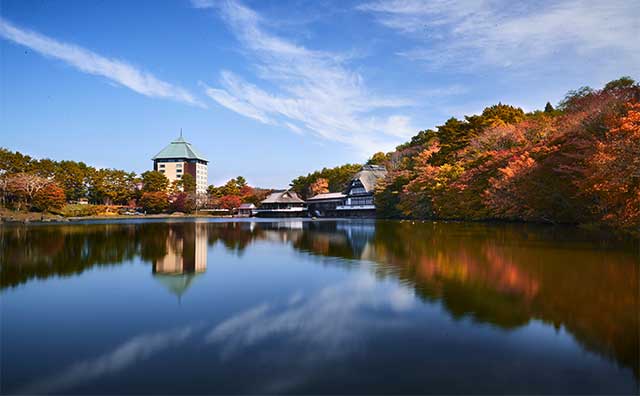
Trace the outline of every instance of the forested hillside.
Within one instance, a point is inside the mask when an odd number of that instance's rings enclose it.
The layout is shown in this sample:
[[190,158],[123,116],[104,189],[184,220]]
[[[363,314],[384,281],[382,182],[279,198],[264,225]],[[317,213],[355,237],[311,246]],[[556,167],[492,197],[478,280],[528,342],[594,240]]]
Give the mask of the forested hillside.
[[637,229],[640,225],[640,86],[630,78],[623,77],[598,90],[586,87],[568,93],[555,110],[548,102],[544,110],[526,113],[521,109],[503,104],[488,107],[479,115],[466,116],[462,120],[451,118],[434,130],[421,131],[409,141],[384,157],[390,175],[376,189],[376,202],[379,216],[386,217],[480,220],[497,219],[557,223],[587,223],[613,226],[617,228]]

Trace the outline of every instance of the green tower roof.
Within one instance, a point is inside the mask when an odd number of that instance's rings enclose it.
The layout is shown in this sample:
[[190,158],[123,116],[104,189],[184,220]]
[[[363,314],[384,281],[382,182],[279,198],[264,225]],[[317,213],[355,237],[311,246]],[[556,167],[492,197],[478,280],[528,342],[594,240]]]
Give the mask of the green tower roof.
[[191,144],[186,141],[182,136],[180,136],[168,145],[152,158],[153,160],[170,159],[195,159],[204,161],[208,161],[205,157],[198,153]]

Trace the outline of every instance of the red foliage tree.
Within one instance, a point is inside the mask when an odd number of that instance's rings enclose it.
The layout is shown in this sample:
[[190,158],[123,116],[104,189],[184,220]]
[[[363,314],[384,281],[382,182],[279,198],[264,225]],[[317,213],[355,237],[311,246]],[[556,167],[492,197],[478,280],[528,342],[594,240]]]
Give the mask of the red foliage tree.
[[219,200],[219,206],[224,209],[231,210],[238,208],[241,204],[242,203],[242,199],[238,196],[234,195],[224,195],[226,196],[222,196]]
[[66,198],[64,190],[55,183],[50,183],[37,191],[34,195],[32,205],[34,208],[44,212],[50,211],[52,209],[60,209],[66,204]]
[[194,194],[190,193],[181,192],[176,194],[171,197],[171,201],[169,207],[171,212],[175,212],[192,213],[196,206],[196,200]]

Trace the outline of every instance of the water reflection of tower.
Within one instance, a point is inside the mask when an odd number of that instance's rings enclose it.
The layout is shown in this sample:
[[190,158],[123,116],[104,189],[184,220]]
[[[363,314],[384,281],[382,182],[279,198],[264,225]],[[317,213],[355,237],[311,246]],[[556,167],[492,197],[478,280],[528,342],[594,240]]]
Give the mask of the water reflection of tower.
[[207,264],[207,223],[193,223],[191,224],[170,225],[165,244],[165,255],[153,261],[153,273],[156,279],[161,283],[172,293],[180,297],[185,293],[195,278],[206,270]]

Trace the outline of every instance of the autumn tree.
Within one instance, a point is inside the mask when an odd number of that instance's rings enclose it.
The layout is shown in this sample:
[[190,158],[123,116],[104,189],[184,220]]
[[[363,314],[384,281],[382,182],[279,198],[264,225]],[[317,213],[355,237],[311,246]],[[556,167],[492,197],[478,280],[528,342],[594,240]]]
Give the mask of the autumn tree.
[[142,174],[142,181],[143,185],[142,190],[144,192],[165,192],[169,185],[169,181],[163,173],[158,171],[148,171],[143,173]]
[[585,190],[596,197],[593,208],[604,223],[618,227],[639,229],[640,225],[640,103],[628,103],[626,113],[620,118],[616,120],[606,134],[606,139],[597,143],[595,155],[588,161],[589,166],[586,173],[587,178],[579,183]]
[[37,175],[28,173],[18,173],[13,175],[8,176],[7,182],[7,190],[14,203],[15,203],[18,210],[22,209],[25,206],[30,209],[34,197],[37,193],[46,186],[51,183],[51,181]]
[[55,183],[49,183],[36,192],[33,198],[32,207],[40,211],[47,212],[53,209],[60,209],[65,205],[66,201],[64,190]]
[[169,208],[171,212],[177,212],[190,213],[194,211],[196,207],[196,202],[195,195],[191,193],[180,192],[172,196]]
[[98,202],[106,204],[126,204],[135,194],[135,174],[131,172],[127,172],[115,169],[101,169],[94,172],[91,177],[91,181],[89,190],[91,198],[94,202]]
[[328,193],[329,191],[329,187],[328,189],[329,184],[327,179],[323,178],[317,178],[309,187],[310,196],[314,196],[320,194]]
[[220,198],[219,203],[220,208],[231,210],[238,208],[241,205],[242,201],[240,197],[236,195],[225,195]]
[[384,165],[387,161],[387,155],[383,152],[376,152],[372,157],[367,160],[366,164],[371,165]]
[[251,203],[257,206],[262,201],[268,196],[271,191],[272,190],[260,188],[251,188],[250,192],[242,196],[243,203]]
[[156,214],[157,213],[161,213],[167,210],[169,206],[169,203],[167,193],[162,191],[154,191],[152,192],[144,192],[141,197],[140,204],[146,213]]

